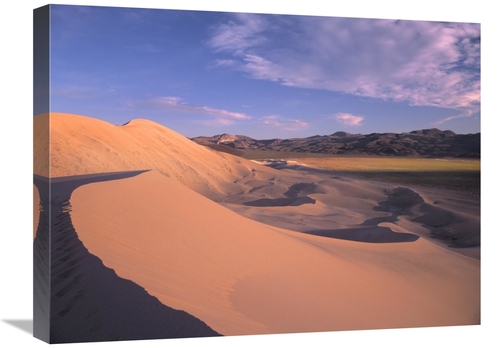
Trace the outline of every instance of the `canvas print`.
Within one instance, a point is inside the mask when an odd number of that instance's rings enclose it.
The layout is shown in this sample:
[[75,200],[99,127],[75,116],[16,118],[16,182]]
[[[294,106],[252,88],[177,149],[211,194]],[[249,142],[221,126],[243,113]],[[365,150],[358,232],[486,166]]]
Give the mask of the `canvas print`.
[[480,325],[480,23],[466,23],[87,6],[50,5],[34,10],[34,231],[34,336],[51,343],[229,336],[467,325]]

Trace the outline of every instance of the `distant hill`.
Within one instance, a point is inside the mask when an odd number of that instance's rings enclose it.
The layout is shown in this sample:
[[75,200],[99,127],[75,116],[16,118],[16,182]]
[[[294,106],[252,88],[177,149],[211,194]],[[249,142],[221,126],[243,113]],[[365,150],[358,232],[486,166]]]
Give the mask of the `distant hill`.
[[474,134],[456,134],[449,130],[442,131],[435,128],[402,133],[373,133],[365,135],[359,134],[352,134],[341,131],[328,135],[321,136],[319,135],[303,138],[257,140],[247,136],[224,134],[208,137],[201,136],[190,139],[199,144],[214,148],[218,150],[237,154],[237,150],[257,150],[318,153],[329,154],[356,155],[406,156],[466,158],[480,158],[480,133]]

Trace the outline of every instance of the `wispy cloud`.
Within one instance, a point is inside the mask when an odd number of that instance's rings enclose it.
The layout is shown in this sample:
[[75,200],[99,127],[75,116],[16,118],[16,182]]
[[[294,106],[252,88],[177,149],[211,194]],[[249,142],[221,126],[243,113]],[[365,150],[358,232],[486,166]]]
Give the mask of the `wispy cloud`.
[[185,113],[203,114],[214,117],[214,120],[198,121],[201,123],[207,125],[219,125],[217,126],[235,124],[239,120],[250,120],[252,117],[243,113],[233,112],[227,110],[214,108],[206,106],[190,104],[182,101],[182,98],[170,96],[168,97],[161,97],[150,100],[148,104],[155,107]]
[[479,66],[480,62],[480,24],[338,18],[306,17],[286,17],[263,15],[235,15],[232,20],[217,26],[207,44],[216,52],[231,60],[231,66],[247,74],[250,78],[274,81],[286,86],[328,90],[354,95],[408,103],[412,105],[464,109],[475,111],[479,110],[480,98]]
[[476,113],[470,110],[467,110],[458,114],[447,117],[439,120],[433,123],[435,124],[432,124],[436,127],[438,127],[448,122],[456,119],[470,117],[478,113]]
[[230,59],[218,59],[210,63],[208,67],[210,68],[225,67],[232,67],[236,65],[238,63],[234,60]]
[[364,117],[363,116],[359,116],[347,113],[338,113],[332,116],[332,118],[336,120],[338,122],[346,126],[361,126],[364,119]]
[[220,118],[215,118],[217,119],[205,120],[197,120],[191,121],[194,123],[203,125],[209,127],[219,127],[228,126],[236,124],[235,120],[230,119]]
[[288,118],[277,115],[268,115],[270,116],[265,116],[259,119],[257,123],[264,126],[275,128],[280,130],[289,131],[298,131],[306,129],[310,126],[307,122],[301,120]]
[[99,95],[99,91],[95,88],[88,86],[84,86],[76,84],[65,84],[60,86],[56,85],[51,88],[51,94],[54,96],[67,98],[72,99],[85,99],[94,98]]
[[234,19],[222,24],[214,28],[210,38],[206,43],[218,52],[240,53],[247,49],[264,43],[266,40],[265,36],[260,35],[268,26],[268,21],[261,16],[242,13],[234,13]]
[[117,95],[117,90],[121,90],[123,86],[118,85],[104,79],[91,74],[78,72],[68,72],[62,73],[54,68],[57,72],[57,76],[53,76],[51,83],[51,95],[71,99],[92,99],[107,98]]

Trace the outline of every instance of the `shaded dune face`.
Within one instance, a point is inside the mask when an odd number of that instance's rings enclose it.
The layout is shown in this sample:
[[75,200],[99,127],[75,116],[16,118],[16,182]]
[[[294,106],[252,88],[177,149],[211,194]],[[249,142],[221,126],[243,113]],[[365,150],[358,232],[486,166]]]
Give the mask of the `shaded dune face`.
[[[39,222],[34,240],[34,255],[39,267],[35,269],[35,277],[43,274],[43,265],[48,267],[50,258],[50,280],[46,278],[36,282],[35,296],[50,292],[50,307],[43,301],[36,301],[35,312],[50,313],[50,328],[49,339],[50,343],[86,342],[124,340],[217,336],[218,334],[205,324],[188,313],[165,306],[141,287],[130,280],[123,279],[116,275],[115,271],[105,266],[99,258],[91,254],[78,238],[70,217],[71,206],[69,198],[73,190],[81,185],[104,180],[114,180],[139,174],[137,172],[100,175],[91,175],[68,178],[52,179],[51,184],[52,201],[48,203],[47,178],[35,176],[35,183],[41,193],[41,206]],[[50,254],[45,249],[50,245]]]
[[33,184],[33,238],[34,240],[36,236],[36,232],[38,228],[39,219],[40,213],[41,208],[39,191],[35,184],[34,186]]

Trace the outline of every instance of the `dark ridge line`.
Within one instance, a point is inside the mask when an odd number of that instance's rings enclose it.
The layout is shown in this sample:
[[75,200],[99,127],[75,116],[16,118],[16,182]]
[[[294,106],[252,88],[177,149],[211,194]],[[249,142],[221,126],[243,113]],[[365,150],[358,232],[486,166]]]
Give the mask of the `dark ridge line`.
[[277,207],[294,206],[298,206],[306,204],[315,204],[316,200],[306,196],[305,197],[291,198],[278,198],[274,199],[268,198],[264,198],[246,202],[242,204],[246,206],[265,207]]
[[229,152],[234,151],[257,150],[278,152],[323,154],[338,155],[367,155],[397,157],[415,156],[422,158],[461,158],[480,159],[480,133],[470,134],[456,134],[450,130],[443,131],[434,128],[409,132],[397,133],[388,132],[384,133],[356,134],[351,134],[344,132],[338,132],[328,135],[316,135],[302,138],[274,139],[255,139],[247,136],[226,134],[210,136],[201,136],[189,139],[195,142],[205,146],[217,146],[219,151]]
[[363,227],[347,228],[343,229],[317,230],[305,231],[304,233],[322,237],[346,240],[358,242],[371,243],[396,243],[413,242],[421,238],[417,235],[409,233],[399,233],[393,232],[389,227],[369,226],[365,226]]
[[[71,209],[70,198],[72,191],[82,185],[95,182],[121,179],[138,175],[146,171],[93,174],[51,179],[38,175],[34,175],[34,183],[39,190],[41,203],[40,220],[34,242],[34,278],[40,278],[33,294],[39,298],[33,312],[43,311],[45,316],[49,315],[49,343],[65,343],[197,337],[221,336],[202,321],[184,311],[174,309],[164,305],[155,297],[147,293],[145,289],[132,281],[119,277],[115,271],[105,266],[99,258],[89,253],[79,238],[72,224],[70,213]],[[50,269],[50,276],[45,273],[43,268]]]

